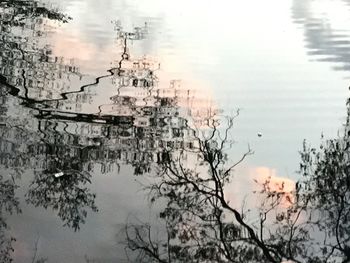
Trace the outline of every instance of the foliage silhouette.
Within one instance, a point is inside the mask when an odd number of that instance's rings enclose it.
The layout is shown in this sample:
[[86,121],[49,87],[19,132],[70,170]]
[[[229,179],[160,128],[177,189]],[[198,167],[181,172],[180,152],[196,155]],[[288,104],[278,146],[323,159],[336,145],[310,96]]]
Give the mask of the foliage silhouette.
[[[80,229],[80,224],[85,223],[88,208],[95,212],[98,211],[95,201],[96,195],[92,193],[86,184],[91,184],[90,180],[91,176],[89,173],[81,170],[81,164],[79,159],[75,160],[71,160],[68,155],[65,159],[61,155],[60,159],[49,160],[50,163],[45,171],[36,173],[33,181],[30,185],[26,197],[27,202],[32,204],[37,207],[40,206],[46,208],[50,207],[54,210],[64,223],[64,225],[73,228],[75,231]],[[54,175],[59,173],[63,174],[58,177]]]
[[349,109],[344,135],[339,138],[323,141],[318,151],[305,143],[301,153],[300,171],[304,177],[296,183],[293,190],[287,190],[283,181],[276,187],[271,178],[260,184],[260,189],[257,193],[261,201],[257,208],[251,207],[249,214],[239,205],[230,203],[225,193],[226,188],[231,181],[233,169],[253,152],[249,149],[236,163],[228,164],[228,158],[225,152],[230,145],[228,138],[229,131],[232,127],[234,118],[229,118],[227,128],[222,134],[216,125],[212,124],[206,136],[199,137],[197,132],[197,143],[194,151],[166,152],[154,183],[147,187],[150,192],[150,201],[159,203],[163,208],[159,215],[165,226],[162,238],[156,238],[150,224],[130,223],[126,225],[126,248],[137,262],[304,262],[312,263],[341,262],[350,262],[349,251],[350,228],[349,224],[350,208],[349,139]]
[[6,263],[8,262],[12,262],[11,254],[13,250],[12,246],[12,242],[16,240],[12,237],[8,236],[8,225],[5,218],[5,214],[19,213],[20,211],[18,198],[15,195],[15,191],[18,187],[14,182],[13,178],[9,179],[5,179],[3,175],[0,174],[0,262]]
[[350,107],[350,100],[347,100],[348,112],[344,132],[343,130],[337,139],[323,140],[318,150],[309,146],[306,142],[301,153],[302,161],[300,165],[300,171],[304,178],[298,185],[301,199],[308,200],[308,209],[310,221],[320,232],[325,233],[321,247],[322,253],[325,258],[338,258],[345,262],[350,262],[350,158]]

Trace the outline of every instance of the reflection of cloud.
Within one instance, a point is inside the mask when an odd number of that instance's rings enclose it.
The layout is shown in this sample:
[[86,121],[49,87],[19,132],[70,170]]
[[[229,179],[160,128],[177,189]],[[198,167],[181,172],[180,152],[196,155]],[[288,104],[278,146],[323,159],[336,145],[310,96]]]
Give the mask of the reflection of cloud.
[[255,180],[256,180],[259,185],[261,185],[267,182],[268,182],[268,186],[271,192],[272,191],[281,192],[285,193],[285,197],[284,197],[282,202],[282,206],[286,207],[290,205],[293,201],[293,196],[291,192],[294,191],[295,187],[295,182],[292,180],[288,178],[279,176],[277,173],[276,169],[260,166],[262,167],[257,167],[250,169],[250,176]]
[[53,54],[57,57],[63,57],[67,61],[73,60],[78,63],[81,70],[85,74],[90,72],[93,73],[105,71],[111,62],[111,57],[115,56],[114,51],[115,49],[112,42],[108,45],[108,43],[102,48],[95,43],[86,41],[80,35],[78,31],[73,34],[67,34],[64,32],[59,32],[52,37],[52,50]]
[[[257,195],[253,193],[254,191],[258,192],[262,189],[262,185],[266,180],[270,180],[269,186],[272,191],[280,191],[283,183],[283,191],[287,193],[292,192],[295,188],[295,182],[288,178],[278,175],[277,170],[273,168],[261,166],[256,167],[249,167],[241,169],[237,172],[242,176],[235,176],[231,184],[226,187],[226,197],[230,202],[232,204],[239,206],[245,203],[247,208],[261,205],[256,200]],[[286,194],[286,197],[283,201],[282,206],[287,207],[293,199],[292,194]]]
[[92,59],[96,57],[98,51],[96,46],[92,43],[87,43],[80,40],[82,39],[78,37],[74,38],[71,38],[62,34],[58,35],[57,34],[53,40],[54,44],[55,43],[53,47],[53,53],[58,56],[61,57],[69,58],[73,58],[81,60],[87,60]]
[[303,26],[306,44],[308,50],[308,55],[315,57],[317,61],[323,61],[336,63],[338,64],[332,67],[336,70],[350,70],[350,34],[347,28],[341,28],[349,23],[349,11],[348,2],[343,0],[333,1],[314,1],[306,0],[304,1],[294,0],[292,10],[294,22]]
[[271,183],[277,184],[281,184],[283,181],[285,184],[285,190],[287,191],[291,191],[294,189],[295,183],[294,181],[288,178],[277,175],[277,170],[272,168],[261,166],[258,167],[252,168],[250,170],[250,175],[255,179],[262,182],[262,181],[268,179],[266,178],[271,178]]

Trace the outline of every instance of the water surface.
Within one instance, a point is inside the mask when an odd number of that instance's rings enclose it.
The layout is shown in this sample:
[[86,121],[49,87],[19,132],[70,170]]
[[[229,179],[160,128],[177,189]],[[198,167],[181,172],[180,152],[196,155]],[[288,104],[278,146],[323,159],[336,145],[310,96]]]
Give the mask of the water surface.
[[[191,149],[194,135],[188,125],[201,128],[208,116],[220,114],[230,115],[237,109],[241,109],[231,134],[235,142],[229,153],[232,158],[237,158],[246,150],[248,143],[255,152],[237,171],[236,182],[229,191],[232,196],[245,194],[242,189],[251,189],[253,178],[266,175],[296,180],[301,146],[304,138],[314,143],[318,142],[322,132],[326,137],[334,137],[346,118],[345,103],[348,93],[350,34],[347,26],[350,12],[348,1],[262,1],[251,0],[238,3],[216,3],[208,1],[177,1],[165,4],[161,1],[119,1],[67,0],[47,3],[42,9],[35,8],[32,2],[9,5],[7,1],[0,4],[1,23],[0,44],[1,103],[0,122],[1,175],[6,179],[15,180],[19,187],[16,191],[22,212],[5,218],[15,239],[13,257],[15,262],[28,262],[34,256],[48,258],[49,262],[86,262],[87,258],[103,262],[127,262],[120,232],[130,217],[151,221],[156,217],[158,207],[151,208],[142,187],[143,173],[152,172],[152,165],[162,161],[162,149],[169,147]],[[56,10],[48,14],[45,10]]]

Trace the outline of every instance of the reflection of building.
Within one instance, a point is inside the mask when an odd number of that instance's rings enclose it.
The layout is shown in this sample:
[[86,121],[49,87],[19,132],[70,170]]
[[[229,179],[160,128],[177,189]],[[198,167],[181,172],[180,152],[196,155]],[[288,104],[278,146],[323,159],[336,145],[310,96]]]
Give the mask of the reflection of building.
[[[31,129],[23,128],[32,139],[23,141],[4,136],[12,145],[8,155],[12,158],[19,156],[26,158],[26,165],[38,169],[46,170],[48,165],[56,164],[58,170],[67,169],[70,160],[78,160],[80,164],[79,170],[90,171],[94,164],[99,164],[102,172],[107,172],[122,163],[133,165],[137,174],[148,170],[152,162],[160,162],[166,149],[178,149],[193,148],[194,133],[188,124],[191,117],[194,96],[191,91],[182,89],[179,80],[173,80],[167,88],[159,87],[156,71],[160,68],[158,63],[146,57],[140,58],[132,58],[127,44],[129,40],[142,39],[146,33],[146,28],[136,28],[134,33],[123,32],[120,26],[117,26],[117,34],[121,48],[120,58],[106,76],[97,77],[94,83],[78,86],[80,76],[76,67],[65,64],[64,60],[52,56],[48,46],[36,47],[37,39],[29,39],[16,56],[8,56],[0,60],[6,69],[0,72],[7,80],[7,87],[2,87],[3,90],[9,89],[11,94],[17,96],[15,104],[22,102],[26,107],[18,107],[22,112],[15,116],[2,110],[3,121],[8,123],[14,120],[20,124],[35,116]],[[88,87],[101,85],[112,88],[115,95],[111,96],[108,103],[99,106],[95,113],[84,112],[84,105],[92,104],[96,98]],[[0,45],[7,48],[7,52],[11,52],[8,46],[16,46],[21,40],[19,36],[9,44],[0,41]],[[0,128],[4,134],[11,130],[19,135],[23,132],[18,128],[11,128],[4,126]],[[194,109],[197,115],[196,120],[212,117],[205,112],[198,114],[198,109]],[[4,94],[1,98],[5,103],[9,95]],[[29,51],[29,46],[34,46],[33,51]],[[27,30],[36,31],[35,27]],[[7,34],[15,39],[14,34]],[[5,107],[10,107],[9,102]]]
[[[6,1],[0,5],[1,12],[0,49],[0,76],[6,79],[6,83],[11,85],[16,88],[16,96],[31,102],[45,103],[45,107],[57,107],[57,103],[64,98],[64,92],[68,93],[73,86],[72,83],[79,84],[81,77],[79,70],[72,61],[67,62],[64,58],[54,56],[50,48],[43,39],[54,31],[54,20],[65,21],[64,15],[49,10],[41,6],[35,1],[26,1],[18,2]],[[82,97],[78,98],[74,104],[66,105],[66,110],[79,110],[80,104],[90,100],[91,95],[87,91]]]

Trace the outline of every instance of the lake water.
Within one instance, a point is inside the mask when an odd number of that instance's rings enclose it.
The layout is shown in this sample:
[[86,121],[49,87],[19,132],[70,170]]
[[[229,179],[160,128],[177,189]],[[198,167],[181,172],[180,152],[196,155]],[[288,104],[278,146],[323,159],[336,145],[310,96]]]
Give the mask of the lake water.
[[[0,168],[2,180],[15,180],[19,187],[16,191],[22,213],[9,215],[0,211],[9,226],[11,236],[15,237],[13,258],[15,263],[30,262],[34,256],[47,258],[51,262],[87,262],[86,258],[101,262],[127,262],[120,232],[129,218],[137,218],[153,222],[158,207],[151,207],[142,186],[145,180],[141,175],[150,169],[151,164],[160,160],[160,149],[165,145],[191,145],[191,133],[183,128],[184,122],[190,121],[201,129],[202,121],[213,114],[230,115],[240,109],[231,134],[235,142],[228,152],[231,159],[237,159],[250,146],[255,152],[236,171],[235,184],[228,191],[231,196],[244,194],[244,189],[251,189],[253,178],[270,176],[293,181],[298,179],[299,153],[304,139],[317,146],[322,133],[327,138],[336,137],[345,120],[350,71],[350,2],[346,0],[277,0],[217,1],[101,0],[53,0],[44,7],[66,14],[65,23],[53,15],[33,15],[33,8],[43,4],[23,1],[18,4],[7,1],[0,2],[0,72],[1,76],[0,147],[1,158]],[[64,181],[54,181],[64,173]]]

